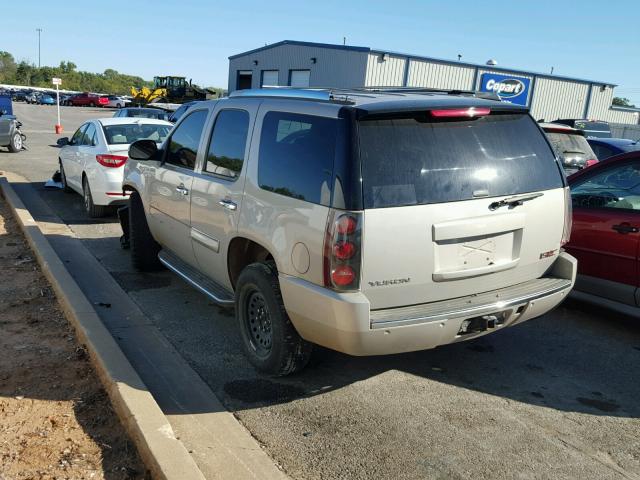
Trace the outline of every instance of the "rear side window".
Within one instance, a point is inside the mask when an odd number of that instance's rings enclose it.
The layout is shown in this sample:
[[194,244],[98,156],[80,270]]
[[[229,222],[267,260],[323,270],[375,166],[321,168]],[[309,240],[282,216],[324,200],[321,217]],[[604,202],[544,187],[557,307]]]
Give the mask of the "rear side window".
[[461,201],[475,198],[501,196],[563,187],[562,176],[548,143],[533,120],[527,114],[497,114],[471,119],[456,119],[450,120],[434,119],[425,113],[410,118],[374,119],[361,121],[359,125],[359,139],[365,208],[376,208]]
[[194,170],[196,161],[198,148],[207,116],[208,110],[198,110],[188,115],[181,124],[176,127],[172,135],[168,145],[168,149],[165,161],[170,164]]
[[329,205],[331,198],[331,185],[335,152],[335,146],[339,120],[330,118],[281,112],[269,112],[264,117],[261,135],[258,171],[258,181],[261,188],[283,195],[318,204]]
[[206,172],[231,178],[236,178],[241,171],[244,160],[249,124],[249,116],[248,112],[241,110],[222,110],[217,116],[213,130],[204,169]]

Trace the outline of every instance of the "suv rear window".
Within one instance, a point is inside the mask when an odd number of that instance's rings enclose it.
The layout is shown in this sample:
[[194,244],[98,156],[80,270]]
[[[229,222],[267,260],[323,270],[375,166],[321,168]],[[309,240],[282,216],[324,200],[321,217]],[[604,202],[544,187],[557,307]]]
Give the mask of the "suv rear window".
[[564,158],[567,153],[575,153],[579,154],[586,159],[594,159],[595,155],[588,142],[584,136],[576,134],[571,134],[555,132],[548,132],[547,136],[552,145],[560,157]]
[[502,196],[563,187],[562,177],[553,153],[543,134],[528,114],[495,114],[474,119],[454,120],[432,119],[426,112],[409,118],[386,118],[361,120],[359,124],[359,142],[363,183],[364,208],[374,208],[450,202],[483,197]]

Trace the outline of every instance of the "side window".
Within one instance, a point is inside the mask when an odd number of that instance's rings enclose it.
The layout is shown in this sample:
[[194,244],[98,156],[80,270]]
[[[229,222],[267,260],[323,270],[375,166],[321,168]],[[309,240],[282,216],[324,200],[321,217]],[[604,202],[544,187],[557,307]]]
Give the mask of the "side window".
[[640,162],[634,162],[614,166],[605,169],[572,186],[572,203],[575,208],[606,208],[634,210],[640,210]]
[[96,132],[95,126],[93,124],[89,124],[82,137],[82,141],[79,145],[88,146],[92,146],[93,144],[93,140],[95,136]]
[[330,118],[281,112],[269,112],[264,117],[261,134],[258,171],[258,181],[261,188],[283,195],[318,204],[329,205],[330,201],[336,140],[339,120]]
[[71,145],[77,145],[81,144],[82,137],[83,133],[87,127],[88,124],[84,124],[75,132],[71,139],[69,143]]
[[193,170],[195,167],[197,152],[207,115],[209,110],[198,110],[188,115],[180,125],[175,128],[168,144],[168,149],[165,160],[169,164],[175,165]]
[[241,110],[221,110],[217,116],[211,137],[204,169],[205,172],[232,178],[236,178],[241,171],[244,159],[250,119],[248,112]]

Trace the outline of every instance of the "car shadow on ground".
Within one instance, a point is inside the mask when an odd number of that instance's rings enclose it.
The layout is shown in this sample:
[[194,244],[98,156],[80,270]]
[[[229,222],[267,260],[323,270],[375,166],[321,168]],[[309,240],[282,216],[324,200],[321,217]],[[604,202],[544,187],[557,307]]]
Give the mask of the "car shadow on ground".
[[[163,333],[169,341],[219,397],[228,409],[234,411],[285,403],[341,389],[390,371],[404,372],[416,381],[439,382],[523,403],[564,411],[608,416],[640,418],[640,384],[636,381],[640,355],[640,321],[602,309],[598,309],[570,300],[551,313],[518,326],[470,341],[440,347],[434,350],[376,357],[353,357],[318,347],[310,364],[302,373],[284,378],[272,378],[256,373],[241,354],[241,345],[232,311],[218,309],[205,297],[194,291],[175,276],[166,271],[142,274],[130,270],[109,272]],[[77,223],[84,218],[86,223],[117,223],[116,217],[92,220],[77,212],[83,208],[80,196],[61,192],[46,192],[49,204],[66,223]],[[95,255],[108,244],[111,252],[117,249],[117,237],[107,238],[81,238],[82,242]],[[158,308],[156,304],[167,297],[181,299],[177,316],[175,310]]]

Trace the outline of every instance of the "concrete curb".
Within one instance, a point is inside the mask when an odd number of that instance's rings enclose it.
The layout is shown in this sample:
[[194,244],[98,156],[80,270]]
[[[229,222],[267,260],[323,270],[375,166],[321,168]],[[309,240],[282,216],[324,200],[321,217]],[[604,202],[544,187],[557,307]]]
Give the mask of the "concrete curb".
[[120,419],[137,447],[143,461],[155,480],[201,480],[205,478],[184,446],[175,436],[171,426],[158,405],[111,335],[103,324],[92,306],[69,273],[8,181],[6,177],[0,177],[0,188],[40,265],[43,272],[55,291],[59,304],[76,331],[79,341],[87,347],[92,363],[102,382]]

